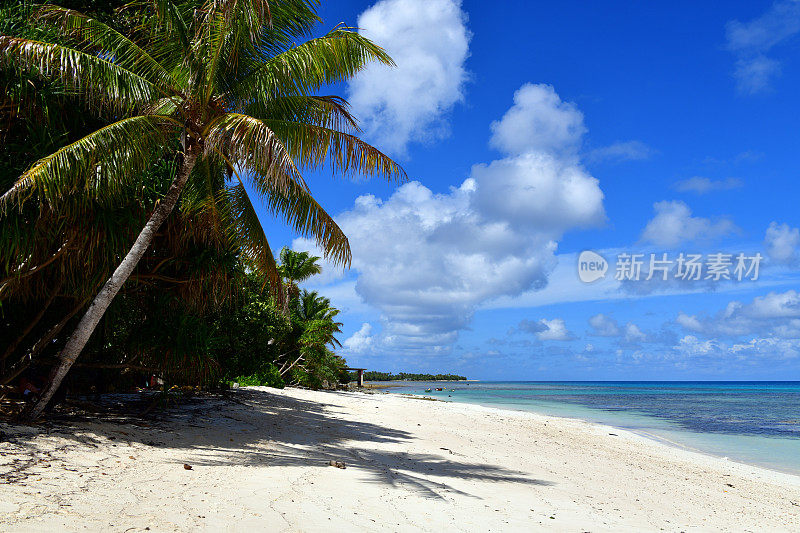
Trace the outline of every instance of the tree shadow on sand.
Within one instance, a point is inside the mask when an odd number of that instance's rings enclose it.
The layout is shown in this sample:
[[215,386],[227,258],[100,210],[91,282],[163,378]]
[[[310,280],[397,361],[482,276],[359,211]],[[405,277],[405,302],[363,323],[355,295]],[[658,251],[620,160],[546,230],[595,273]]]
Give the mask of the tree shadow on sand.
[[[82,419],[57,417],[47,424],[38,426],[6,426],[8,443],[0,443],[0,452],[5,445],[24,450],[27,445],[34,456],[36,434],[50,434],[87,446],[107,445],[109,440],[119,444],[134,443],[184,450],[194,466],[305,466],[329,468],[329,460],[344,461],[348,468],[356,468],[368,474],[369,482],[410,489],[426,497],[441,499],[446,492],[472,496],[446,483],[447,478],[516,483],[548,487],[552,482],[533,478],[524,473],[493,465],[456,460],[454,451],[443,449],[442,455],[359,447],[357,443],[413,443],[415,437],[410,432],[373,423],[353,421],[343,417],[336,405],[288,397],[261,390],[237,390],[225,395],[195,399],[148,419],[130,416],[118,410],[126,404],[119,394],[112,399],[117,402],[116,408],[107,409],[104,416]],[[0,477],[13,482],[29,462],[20,461],[13,472],[0,473]],[[379,409],[380,401],[365,395],[364,401],[373,401]]]

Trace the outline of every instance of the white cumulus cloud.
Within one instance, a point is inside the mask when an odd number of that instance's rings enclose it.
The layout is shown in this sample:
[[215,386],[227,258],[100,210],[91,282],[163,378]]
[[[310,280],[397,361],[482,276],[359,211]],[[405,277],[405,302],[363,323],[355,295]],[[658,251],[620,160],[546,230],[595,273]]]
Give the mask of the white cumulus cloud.
[[733,222],[728,219],[723,218],[713,221],[709,219],[700,217],[693,217],[690,209],[685,203],[678,201],[662,201],[654,204],[655,216],[647,224],[642,233],[642,240],[661,246],[671,248],[686,242],[709,241],[734,233],[737,229]]
[[635,344],[647,340],[647,336],[636,324],[629,322],[622,328],[613,317],[600,313],[591,317],[588,321],[593,330],[591,334],[596,336],[622,338],[626,344]]
[[372,335],[372,325],[368,323],[363,323],[360,329],[354,333],[351,337],[347,338],[342,344],[345,351],[350,354],[368,354],[372,349],[374,345],[374,338]]
[[693,356],[702,355],[709,355],[717,352],[720,348],[720,344],[715,340],[701,340],[691,334],[681,338],[676,348],[679,351],[687,355]]
[[800,229],[790,227],[787,223],[779,224],[773,221],[766,231],[764,243],[769,258],[779,264],[795,264],[798,260],[798,250],[800,250]]
[[538,340],[567,341],[574,338],[567,328],[563,319],[558,319],[551,319],[553,320],[543,319],[540,322],[547,328],[537,334]]
[[534,151],[552,153],[570,154],[577,151],[586,130],[583,120],[583,115],[574,104],[562,101],[552,86],[544,84],[525,84],[514,94],[514,104],[500,120],[492,123],[491,127],[493,134],[489,143],[500,151],[511,154],[519,154]]
[[800,293],[793,290],[782,292],[771,292],[763,296],[756,297],[749,303],[731,301],[722,309],[713,315],[707,316],[688,315],[680,312],[676,320],[677,324],[690,331],[711,336],[739,336],[755,334],[763,335],[768,332],[778,337],[791,338],[800,338]]
[[600,313],[591,317],[590,317],[588,322],[593,329],[593,334],[604,337],[615,337],[620,335],[621,331],[616,320],[606,315]]
[[636,325],[632,323],[627,323],[625,329],[625,340],[630,343],[634,343],[643,341],[647,339],[647,335]]
[[575,339],[568,329],[564,320],[559,318],[553,319],[541,319],[536,321],[526,320],[522,320],[518,326],[518,330],[520,331],[534,334],[539,340],[546,341],[566,341]]
[[[493,141],[509,155],[488,164],[475,165],[469,178],[438,195],[417,181],[402,185],[385,201],[369,194],[358,198],[353,207],[335,218],[350,239],[353,255],[352,266],[357,276],[356,291],[365,303],[381,312],[382,331],[376,338],[384,350],[415,354],[448,353],[461,330],[467,328],[477,307],[487,301],[544,287],[555,262],[557,242],[567,230],[603,224],[605,220],[602,192],[598,181],[583,169],[571,148],[580,144],[579,134],[564,134],[555,140],[529,141],[525,144]],[[541,139],[534,126],[541,125],[547,132],[585,131],[579,114],[572,104],[564,104],[549,86],[525,85],[517,94],[511,111],[493,125],[494,139],[527,121],[534,125],[532,139]],[[551,95],[531,106],[528,97],[532,90]],[[561,336],[559,321],[547,326],[552,338]],[[561,127],[553,123],[559,118],[565,122]]]
[[676,323],[686,329],[692,331],[699,332],[703,331],[703,326],[696,316],[691,316],[684,313],[680,312],[676,319]]
[[396,63],[396,68],[372,63],[349,83],[348,98],[355,115],[360,121],[366,137],[385,152],[403,155],[411,141],[432,139],[447,135],[448,129],[444,119],[447,112],[463,98],[463,87],[468,76],[464,64],[468,56],[470,35],[460,0],[381,0],[358,16],[359,32],[384,48]]

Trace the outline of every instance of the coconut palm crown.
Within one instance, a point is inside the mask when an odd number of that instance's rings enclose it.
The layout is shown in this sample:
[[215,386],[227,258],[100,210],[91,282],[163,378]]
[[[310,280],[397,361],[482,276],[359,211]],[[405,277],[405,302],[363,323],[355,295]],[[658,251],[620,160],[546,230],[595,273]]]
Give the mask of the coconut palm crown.
[[279,272],[284,279],[285,288],[284,303],[285,309],[288,309],[289,299],[297,297],[299,294],[298,282],[302,282],[313,276],[322,273],[322,268],[318,261],[322,258],[311,255],[308,251],[297,252],[285,246],[280,252],[280,261]]
[[387,156],[357,137],[359,130],[344,98],[316,94],[324,87],[348,80],[371,61],[393,64],[385,51],[352,29],[339,26],[321,37],[309,38],[318,19],[315,0],[195,0],[191,1],[141,0],[123,8],[126,20],[137,21],[123,32],[75,11],[53,6],[40,7],[37,20],[60,36],[51,43],[0,35],[0,66],[57,81],[66,91],[109,119],[110,124],[34,163],[0,199],[0,213],[34,195],[56,210],[64,196],[94,198],[113,196],[167,150],[177,152],[180,163],[169,188],[128,253],[96,297],[62,351],[54,379],[30,415],[38,416],[83,348],[95,327],[188,185],[206,178],[199,168],[224,168],[227,172],[226,204],[236,211],[234,231],[250,259],[280,286],[276,265],[248,192],[252,190],[273,214],[281,216],[299,233],[312,237],[332,262],[347,265],[351,259],[347,237],[313,198],[302,174],[328,165],[334,173],[403,179],[403,170]]

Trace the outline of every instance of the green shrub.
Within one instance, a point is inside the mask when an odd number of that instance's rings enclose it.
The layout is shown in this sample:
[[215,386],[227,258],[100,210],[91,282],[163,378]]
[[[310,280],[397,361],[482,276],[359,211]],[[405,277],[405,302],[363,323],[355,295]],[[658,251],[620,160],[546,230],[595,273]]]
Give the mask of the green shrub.
[[246,376],[239,376],[229,382],[230,384],[237,383],[241,386],[267,386],[277,388],[284,388],[285,384],[280,376],[279,369],[273,365],[268,365],[267,367],[253,374]]

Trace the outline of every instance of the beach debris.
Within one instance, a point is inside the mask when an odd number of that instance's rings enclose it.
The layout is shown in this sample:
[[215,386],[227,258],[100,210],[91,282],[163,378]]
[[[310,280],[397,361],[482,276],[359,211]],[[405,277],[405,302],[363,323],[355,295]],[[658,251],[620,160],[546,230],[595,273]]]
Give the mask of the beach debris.
[[186,470],[192,470],[192,466],[188,464],[184,464],[183,467]]
[[341,461],[330,460],[328,464],[331,466],[342,469],[345,469],[346,467],[345,463]]
[[613,433],[608,433],[608,435],[613,436],[618,436],[617,434]]
[[725,485],[731,488],[735,488],[734,485],[733,485],[730,483],[725,483]]

